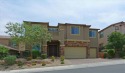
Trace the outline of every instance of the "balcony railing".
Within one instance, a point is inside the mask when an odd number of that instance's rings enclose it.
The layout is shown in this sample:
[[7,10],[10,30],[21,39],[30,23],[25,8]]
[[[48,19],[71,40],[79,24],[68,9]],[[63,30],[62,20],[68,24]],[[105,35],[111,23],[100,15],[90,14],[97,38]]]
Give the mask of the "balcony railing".
[[54,32],[50,31],[49,31],[52,35],[53,36],[59,36],[59,31]]
[[58,32],[58,28],[48,28],[48,31],[53,32]]

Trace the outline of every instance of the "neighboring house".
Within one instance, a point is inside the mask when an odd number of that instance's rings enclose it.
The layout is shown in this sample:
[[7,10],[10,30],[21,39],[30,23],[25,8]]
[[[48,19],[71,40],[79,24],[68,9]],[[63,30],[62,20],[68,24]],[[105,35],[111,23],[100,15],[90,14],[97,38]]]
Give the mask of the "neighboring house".
[[9,44],[10,37],[8,36],[4,36],[0,35],[0,44],[8,46]]
[[116,31],[121,33],[124,34],[125,34],[125,22],[122,21],[122,22],[115,23],[99,31],[98,36],[99,34],[99,40],[98,38],[99,42],[99,45],[100,51],[103,46],[104,46],[108,43],[107,39],[108,35],[112,34],[111,33]]
[[15,43],[11,42],[10,37],[8,36],[0,36],[0,46],[3,46],[9,49],[9,52],[11,52],[11,54],[18,53],[19,52],[17,44],[16,46]]
[[[51,42],[47,42],[43,45],[43,49],[42,47],[44,53],[45,53],[49,56],[54,56],[58,57],[62,55],[64,55],[66,59],[67,58],[96,58],[98,55],[98,29],[90,28],[90,25],[80,24],[63,23],[58,23],[58,26],[49,26],[49,23],[47,22],[39,22],[23,21],[26,22],[30,23],[31,26],[36,25],[40,25],[46,28],[48,28],[48,31],[51,33],[53,38],[52,38]],[[37,49],[40,49],[39,45],[37,45],[33,48]]]

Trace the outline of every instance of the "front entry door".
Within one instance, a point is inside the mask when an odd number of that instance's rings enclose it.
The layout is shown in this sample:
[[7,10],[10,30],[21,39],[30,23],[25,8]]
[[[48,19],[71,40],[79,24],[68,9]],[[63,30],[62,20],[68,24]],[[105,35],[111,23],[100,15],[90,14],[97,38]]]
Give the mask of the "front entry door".
[[48,48],[48,56],[58,56],[58,52],[57,45],[49,45]]

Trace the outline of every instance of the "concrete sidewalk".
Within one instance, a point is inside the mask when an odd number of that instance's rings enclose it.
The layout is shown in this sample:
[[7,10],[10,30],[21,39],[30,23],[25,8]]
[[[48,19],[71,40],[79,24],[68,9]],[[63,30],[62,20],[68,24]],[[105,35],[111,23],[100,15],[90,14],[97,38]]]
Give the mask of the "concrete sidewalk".
[[81,68],[94,67],[101,66],[114,65],[121,64],[125,64],[125,60],[114,60],[116,61],[105,62],[91,63],[87,64],[75,65],[59,66],[53,67],[37,68],[27,69],[18,70],[4,71],[0,71],[0,73],[28,73],[37,71],[41,72],[48,71],[59,70],[72,69]]

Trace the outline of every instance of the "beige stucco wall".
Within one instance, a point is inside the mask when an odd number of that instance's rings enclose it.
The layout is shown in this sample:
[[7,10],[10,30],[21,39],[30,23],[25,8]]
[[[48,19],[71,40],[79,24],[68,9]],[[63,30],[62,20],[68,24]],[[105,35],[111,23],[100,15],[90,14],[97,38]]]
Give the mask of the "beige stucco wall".
[[[113,26],[110,26],[112,27],[105,29],[107,30],[102,31],[104,36],[103,38],[100,38],[100,35],[99,36],[99,44],[103,44],[104,47],[107,43],[107,36],[109,35],[114,31],[115,31]],[[98,33],[100,34],[102,32]]]
[[120,28],[121,33],[124,34],[125,34],[125,24],[124,22]]
[[[113,25],[98,33],[98,38],[99,44],[102,44],[102,42],[104,47],[108,42],[107,39],[107,36],[111,34],[113,32],[118,31],[116,32],[120,32],[124,34],[125,34],[125,23],[121,24],[120,22],[119,24]],[[100,33],[103,32],[104,33],[104,37],[102,38],[100,38]],[[115,26],[118,26],[119,28],[119,30],[115,30]],[[120,26],[121,25],[123,26]]]
[[0,38],[0,44],[7,45],[8,47],[9,43],[9,39],[5,38]]
[[[63,30],[65,32],[61,33],[59,33],[61,34],[59,35],[64,34],[63,36],[60,36],[60,38],[61,41],[70,40],[74,40],[74,41],[78,40],[79,41],[86,40],[90,40],[90,47],[94,47],[98,48],[98,29],[92,29],[90,30],[95,30],[96,32],[96,38],[89,38],[89,32],[90,28],[88,26],[74,25],[59,25],[59,28],[61,32]],[[72,35],[71,32],[71,26],[79,26],[80,30],[80,34],[78,35]],[[57,36],[53,36],[55,37]],[[57,39],[58,38],[56,38],[56,39]]]
[[92,30],[96,31],[96,37],[92,38],[90,36],[89,40],[90,38],[90,47],[98,47],[98,30],[93,29],[89,29]]
[[[63,25],[59,26],[61,28],[59,29],[64,29],[64,39],[75,40],[89,40],[89,34],[88,36],[89,31],[89,27],[77,25]],[[75,35],[71,34],[71,26],[78,26],[80,29],[80,34],[79,35]]]

